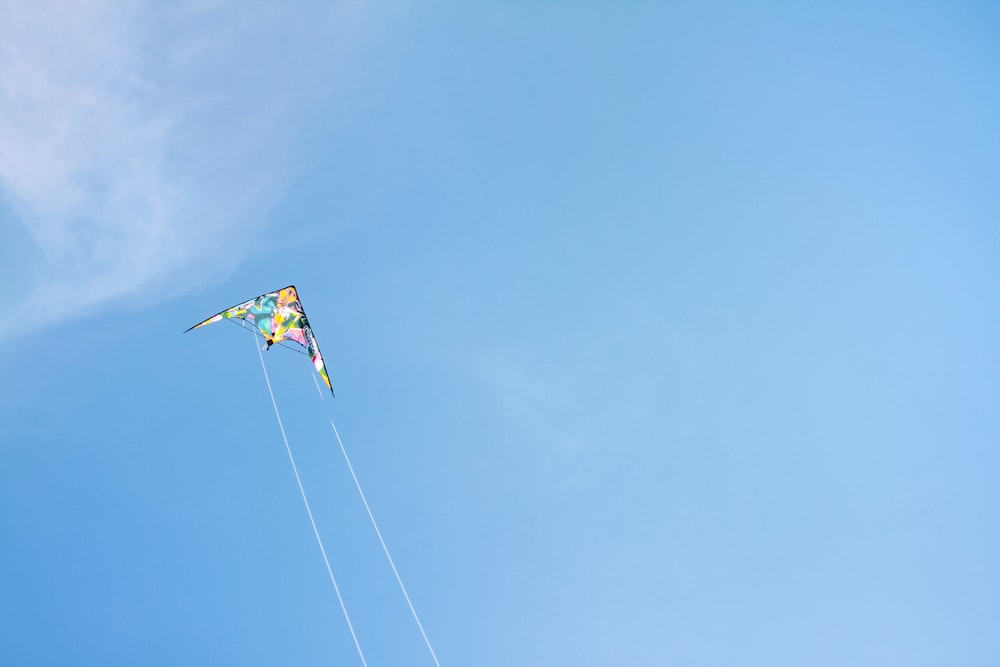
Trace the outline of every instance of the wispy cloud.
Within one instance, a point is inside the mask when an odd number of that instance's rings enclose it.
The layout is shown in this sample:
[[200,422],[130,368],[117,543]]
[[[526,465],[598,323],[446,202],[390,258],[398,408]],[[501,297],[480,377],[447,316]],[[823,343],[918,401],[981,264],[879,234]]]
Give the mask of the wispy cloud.
[[298,7],[293,15],[267,3],[126,3],[92,0],[81,2],[35,1],[0,4],[0,184],[8,211],[2,247],[8,278],[16,278],[39,318],[60,319],[89,306],[132,294],[164,295],[182,290],[231,269],[246,252],[254,231],[266,223],[266,210],[279,194],[288,174],[281,156],[307,96],[307,59],[323,62],[337,37],[337,20],[357,6],[341,6],[336,16]]

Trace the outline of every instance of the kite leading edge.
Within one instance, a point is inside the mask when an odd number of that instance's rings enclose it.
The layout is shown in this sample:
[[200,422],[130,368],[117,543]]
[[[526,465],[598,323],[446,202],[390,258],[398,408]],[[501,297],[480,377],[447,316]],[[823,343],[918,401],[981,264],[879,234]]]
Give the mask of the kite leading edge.
[[313,331],[309,323],[294,285],[291,285],[276,291],[267,293],[222,311],[191,327],[185,332],[225,319],[241,319],[251,323],[264,338],[268,348],[273,344],[286,340],[292,341],[305,347],[316,370],[333,393],[332,385],[326,367]]

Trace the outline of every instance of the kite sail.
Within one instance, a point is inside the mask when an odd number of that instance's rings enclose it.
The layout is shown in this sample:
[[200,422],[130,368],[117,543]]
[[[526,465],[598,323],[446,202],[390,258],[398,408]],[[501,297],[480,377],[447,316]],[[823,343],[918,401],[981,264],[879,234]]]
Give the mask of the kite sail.
[[287,340],[300,344],[305,348],[316,370],[333,393],[332,385],[316,339],[305,313],[295,287],[291,285],[276,291],[267,293],[222,311],[200,323],[190,327],[187,331],[226,319],[241,319],[254,325],[265,340],[269,349],[271,345]]

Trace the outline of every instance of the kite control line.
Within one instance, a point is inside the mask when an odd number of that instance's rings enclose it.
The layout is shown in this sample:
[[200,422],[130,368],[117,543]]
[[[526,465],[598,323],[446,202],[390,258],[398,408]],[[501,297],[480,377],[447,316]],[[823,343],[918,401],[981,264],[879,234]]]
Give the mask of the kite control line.
[[[425,643],[436,666],[441,667],[439,662],[415,609],[407,592],[392,558],[354,470],[344,445],[334,422],[331,417],[330,424],[360,497],[366,510],[389,564]],[[325,397],[314,376],[310,374],[322,401],[325,406]]]
[[254,345],[259,357],[271,400],[294,475],[325,565],[356,648],[363,665],[368,667],[356,635],[343,599],[331,567],[308,501],[283,425],[273,392],[261,349],[257,345],[254,338]]

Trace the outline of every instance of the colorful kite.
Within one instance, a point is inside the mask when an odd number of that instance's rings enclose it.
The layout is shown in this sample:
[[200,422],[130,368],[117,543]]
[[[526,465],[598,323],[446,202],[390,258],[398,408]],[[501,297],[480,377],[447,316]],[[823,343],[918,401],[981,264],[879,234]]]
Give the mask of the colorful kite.
[[332,386],[312,328],[309,324],[295,287],[290,285],[277,291],[264,294],[220,312],[204,321],[191,327],[187,331],[225,319],[242,319],[254,325],[266,341],[267,347],[285,340],[293,341],[305,347],[315,368],[333,393]]

